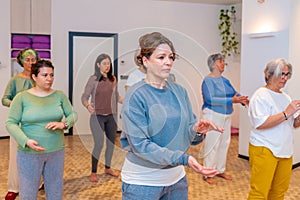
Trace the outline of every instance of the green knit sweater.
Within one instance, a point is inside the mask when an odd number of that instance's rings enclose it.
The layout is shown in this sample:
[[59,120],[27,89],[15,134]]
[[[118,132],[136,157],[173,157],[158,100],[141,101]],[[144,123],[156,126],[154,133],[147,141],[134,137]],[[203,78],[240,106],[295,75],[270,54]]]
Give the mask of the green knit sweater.
[[[11,103],[9,114],[6,123],[6,127],[8,131],[15,139],[19,145],[18,149],[23,152],[35,154],[52,152],[60,150],[64,148],[64,131],[61,129],[53,130],[49,130],[44,127],[50,122],[62,122],[64,115],[65,117],[64,121],[68,122],[69,128],[74,124],[77,118],[77,115],[72,106],[68,98],[60,91],[56,91],[47,96],[43,97],[36,96],[26,91],[18,93]],[[38,152],[31,149],[26,145],[29,138],[37,141],[39,146],[45,147],[46,151]]]
[[2,105],[9,107],[13,99],[16,95],[18,93],[25,90],[32,88],[34,84],[32,79],[28,79],[17,75],[13,77],[12,77],[8,83],[5,91],[2,98]]

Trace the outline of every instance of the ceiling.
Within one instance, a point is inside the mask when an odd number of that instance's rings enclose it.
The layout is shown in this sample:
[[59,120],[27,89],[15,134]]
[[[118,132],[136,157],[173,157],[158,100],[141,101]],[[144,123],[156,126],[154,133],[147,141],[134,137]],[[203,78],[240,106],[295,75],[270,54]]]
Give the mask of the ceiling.
[[198,3],[213,4],[226,5],[230,5],[235,4],[242,3],[242,0],[161,0],[164,1],[170,1],[183,2]]

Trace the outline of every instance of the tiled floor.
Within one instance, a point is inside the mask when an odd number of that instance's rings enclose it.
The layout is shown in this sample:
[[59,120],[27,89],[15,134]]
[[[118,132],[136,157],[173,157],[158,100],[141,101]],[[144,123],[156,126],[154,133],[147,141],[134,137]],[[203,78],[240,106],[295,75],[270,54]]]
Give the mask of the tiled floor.
[[[66,146],[66,154],[64,180],[64,200],[121,200],[121,183],[120,179],[103,174],[104,167],[101,163],[99,166],[99,175],[100,181],[97,183],[90,183],[88,179],[90,174],[90,151],[92,143],[92,140],[90,136],[65,136]],[[203,181],[201,176],[197,174],[190,169],[186,167],[187,176],[189,184],[189,200],[241,200],[246,199],[249,189],[249,177],[250,177],[248,161],[242,159],[237,157],[238,153],[238,136],[232,136],[232,140],[228,156],[227,172],[233,176],[234,180],[232,181],[228,181],[218,178],[218,186],[213,186],[209,185]],[[7,187],[8,150],[9,143],[9,139],[1,139],[0,144],[0,199],[4,199]],[[300,168],[295,168],[292,173],[292,177],[290,187],[285,199],[288,200],[300,200]],[[114,168],[121,169],[125,153],[121,149],[116,147],[113,163]],[[190,148],[189,153],[201,160],[199,157],[199,151],[201,151],[201,145]],[[45,195],[43,191],[40,191],[38,199],[43,200],[45,199]]]

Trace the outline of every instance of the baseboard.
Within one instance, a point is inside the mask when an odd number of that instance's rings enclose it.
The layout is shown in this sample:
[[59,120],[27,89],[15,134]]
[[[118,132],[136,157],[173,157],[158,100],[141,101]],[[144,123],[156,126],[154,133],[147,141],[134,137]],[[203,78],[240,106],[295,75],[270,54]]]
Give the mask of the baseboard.
[[246,160],[249,160],[249,157],[247,156],[243,156],[245,155],[238,154],[238,157]]
[[[0,136],[0,139],[8,139],[11,137],[9,136]],[[74,135],[70,132],[65,132],[64,135],[67,136]]]
[[300,166],[300,163],[295,163],[297,164],[293,164],[292,169],[294,169]]

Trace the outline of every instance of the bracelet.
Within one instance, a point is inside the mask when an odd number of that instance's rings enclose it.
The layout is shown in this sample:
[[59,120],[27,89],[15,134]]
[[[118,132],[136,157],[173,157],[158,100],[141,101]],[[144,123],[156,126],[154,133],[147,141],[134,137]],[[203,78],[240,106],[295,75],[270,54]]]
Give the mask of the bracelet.
[[286,113],[284,111],[282,112],[285,118],[286,121],[288,119]]

